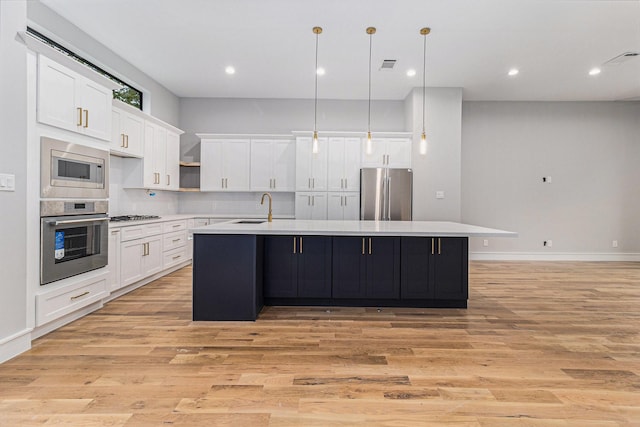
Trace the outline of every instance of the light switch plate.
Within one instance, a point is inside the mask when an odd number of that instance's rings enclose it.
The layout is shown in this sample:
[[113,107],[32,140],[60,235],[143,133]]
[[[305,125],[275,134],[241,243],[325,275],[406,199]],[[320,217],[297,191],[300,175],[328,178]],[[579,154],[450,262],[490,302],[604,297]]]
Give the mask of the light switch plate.
[[0,174],[0,191],[11,191],[11,192],[15,191],[15,175],[13,174]]
[[445,192],[441,190],[437,191],[436,192],[436,199],[444,199],[445,197]]

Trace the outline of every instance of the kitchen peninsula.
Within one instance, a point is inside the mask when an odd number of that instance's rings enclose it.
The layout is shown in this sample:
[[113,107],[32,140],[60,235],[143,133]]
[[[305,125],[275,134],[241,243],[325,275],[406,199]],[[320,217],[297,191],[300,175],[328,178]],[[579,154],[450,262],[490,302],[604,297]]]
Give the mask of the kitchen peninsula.
[[383,307],[445,307],[466,308],[468,295],[468,237],[516,237],[517,233],[452,222],[410,221],[345,221],[277,220],[273,222],[258,220],[236,220],[193,229],[194,239],[193,272],[193,321],[227,320],[255,320],[264,305],[366,306]]

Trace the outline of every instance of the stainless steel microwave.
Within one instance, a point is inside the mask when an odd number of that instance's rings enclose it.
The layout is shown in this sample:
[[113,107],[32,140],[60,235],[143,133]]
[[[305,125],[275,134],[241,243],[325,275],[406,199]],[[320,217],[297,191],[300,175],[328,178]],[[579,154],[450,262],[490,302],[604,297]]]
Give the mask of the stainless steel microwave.
[[41,198],[65,198],[82,199],[89,198],[104,199],[108,198],[109,181],[109,152],[91,147],[71,143],[46,137],[41,137]]

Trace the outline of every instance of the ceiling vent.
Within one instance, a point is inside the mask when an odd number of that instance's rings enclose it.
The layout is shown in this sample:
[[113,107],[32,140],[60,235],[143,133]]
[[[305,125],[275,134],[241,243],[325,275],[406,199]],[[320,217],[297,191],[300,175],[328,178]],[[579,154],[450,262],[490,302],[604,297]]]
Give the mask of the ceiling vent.
[[386,59],[384,60],[383,60],[380,70],[391,70],[395,66],[396,60],[392,60]]
[[603,65],[619,65],[631,60],[640,56],[640,53],[636,52],[625,52],[605,62]]

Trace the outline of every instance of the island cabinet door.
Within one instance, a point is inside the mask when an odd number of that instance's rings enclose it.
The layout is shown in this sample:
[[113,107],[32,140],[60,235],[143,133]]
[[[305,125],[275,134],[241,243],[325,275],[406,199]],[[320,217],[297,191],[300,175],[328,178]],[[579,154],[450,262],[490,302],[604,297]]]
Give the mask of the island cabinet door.
[[431,277],[432,270],[431,266],[433,262],[432,256],[435,252],[435,239],[428,237],[401,237],[401,299],[434,299],[434,292],[433,277]]
[[460,300],[466,300],[468,297],[468,238],[464,237],[456,238],[449,237],[447,238],[434,238],[434,254],[432,258],[435,299]]
[[366,272],[367,261],[366,238],[362,237],[333,237],[332,252],[332,294],[333,298],[366,298]]
[[377,299],[398,299],[400,296],[400,238],[396,237],[376,237],[372,238],[366,238],[367,279],[366,290],[366,297]]
[[264,238],[264,296],[268,298],[278,298],[297,297],[297,255],[298,237],[290,236],[268,236]]
[[298,280],[298,297],[303,298],[331,298],[331,286],[332,238],[324,236],[302,236],[298,238],[297,276]]

